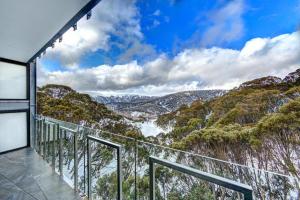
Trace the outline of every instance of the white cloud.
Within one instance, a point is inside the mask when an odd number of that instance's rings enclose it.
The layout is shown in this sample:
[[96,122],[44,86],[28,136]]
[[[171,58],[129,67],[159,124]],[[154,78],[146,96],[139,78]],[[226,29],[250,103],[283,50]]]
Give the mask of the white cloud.
[[160,21],[156,19],[155,18],[149,26],[146,26],[147,31],[148,30],[158,27],[160,25]]
[[126,95],[130,95],[128,94],[136,95],[155,96],[159,96],[167,94],[175,93],[179,91],[195,90],[200,88],[199,87],[198,82],[194,81],[193,81],[182,84],[178,84],[174,83],[170,84],[165,84],[157,86],[153,85],[149,85],[121,90],[104,90],[98,91],[100,90],[86,91],[83,92],[88,93],[94,96],[99,95],[104,96],[121,95],[119,96]]
[[103,0],[93,9],[92,18],[88,21],[84,18],[78,22],[78,30],[74,31],[71,29],[64,34],[62,43],[57,43],[54,49],[49,48],[45,57],[59,59],[63,65],[74,69],[81,57],[90,52],[93,52],[100,49],[101,50],[108,51],[112,45],[121,45],[110,42],[111,36],[115,35],[128,41],[143,37],[140,26],[139,17],[139,12],[135,4],[135,0]]
[[153,23],[153,27],[156,27],[160,25],[160,22],[158,20],[154,20]]
[[155,11],[152,15],[156,16],[160,16],[161,12],[158,8],[156,11],[155,9]]
[[244,0],[233,0],[228,3],[223,7],[213,12],[209,12],[207,21],[212,24],[204,33],[201,41],[201,45],[204,46],[214,45],[218,45],[232,41],[238,40],[243,35],[244,31],[244,23],[242,17],[245,10]]
[[170,21],[170,17],[166,16],[164,16],[164,21],[167,23],[171,22]]
[[110,94],[136,93],[152,95],[162,94],[184,90],[216,88],[229,89],[236,86],[245,81],[264,76],[271,75],[282,77],[288,73],[300,67],[300,32],[295,32],[290,34],[285,34],[272,38],[255,38],[248,41],[240,51],[215,47],[211,48],[202,48],[186,49],[178,54],[172,59],[163,54],[152,60],[141,65],[134,61],[126,64],[113,66],[103,65],[97,67],[82,69],[77,69],[70,71],[62,71],[50,72],[39,70],[39,85],[50,83],[63,84],[68,85],[82,92]]
[[296,11],[299,11],[300,13],[300,0],[298,1],[298,5],[296,7]]
[[134,40],[136,41],[132,41],[131,45],[123,52],[118,56],[118,60],[120,63],[124,63],[129,62],[136,56],[138,56],[145,60],[148,60],[157,55],[154,47],[151,45],[142,43],[138,40]]

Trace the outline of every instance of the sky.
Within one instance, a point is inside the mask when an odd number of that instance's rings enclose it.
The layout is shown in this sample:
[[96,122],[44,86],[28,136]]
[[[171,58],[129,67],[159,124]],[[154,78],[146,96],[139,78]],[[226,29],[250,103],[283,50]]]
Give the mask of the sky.
[[38,85],[40,86],[51,83],[67,85],[77,90],[94,96],[99,95],[109,96],[114,95],[136,94],[143,95],[162,95],[186,90],[207,89],[231,89],[246,81],[269,75],[277,76],[282,78],[290,72],[300,68],[300,0],[185,0],[103,0],[92,10],[92,17],[89,21],[83,18],[78,22],[78,30],[74,31],[71,29],[63,35],[63,41],[55,44],[55,48],[47,48],[47,54],[38,60]]

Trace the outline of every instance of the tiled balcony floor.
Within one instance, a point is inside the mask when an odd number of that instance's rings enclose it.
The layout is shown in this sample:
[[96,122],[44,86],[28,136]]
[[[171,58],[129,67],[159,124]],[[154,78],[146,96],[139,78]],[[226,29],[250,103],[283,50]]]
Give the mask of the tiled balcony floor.
[[41,158],[38,155],[34,150],[30,148],[24,149],[5,154],[0,155],[0,199],[4,200],[72,200],[81,199],[64,181],[60,179],[59,175],[53,172],[50,166]]

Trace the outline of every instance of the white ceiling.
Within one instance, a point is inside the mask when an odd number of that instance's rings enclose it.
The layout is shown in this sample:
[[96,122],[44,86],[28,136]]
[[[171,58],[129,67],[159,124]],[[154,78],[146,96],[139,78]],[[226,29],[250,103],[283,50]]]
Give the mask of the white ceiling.
[[17,61],[26,62],[36,53],[78,12],[91,0],[0,0],[0,57]]

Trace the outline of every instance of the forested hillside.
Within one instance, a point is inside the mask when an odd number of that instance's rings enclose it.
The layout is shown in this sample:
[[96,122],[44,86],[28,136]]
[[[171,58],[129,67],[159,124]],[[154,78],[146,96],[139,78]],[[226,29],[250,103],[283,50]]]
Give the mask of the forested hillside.
[[84,125],[89,127],[98,128],[116,133],[125,134],[129,134],[133,136],[141,136],[139,131],[124,121],[124,118],[110,110],[104,105],[95,101],[87,94],[79,93],[67,86],[50,84],[37,89],[38,90],[37,95],[37,103],[38,114],[54,118],[60,120],[74,123]]
[[[50,117],[87,126],[149,141],[199,154],[288,175],[289,177],[264,172],[246,167],[239,167],[235,164],[230,164],[194,154],[181,153],[165,148],[155,148],[147,143],[140,142],[137,148],[137,164],[138,174],[136,178],[138,185],[140,199],[148,198],[149,178],[147,168],[149,155],[153,155],[185,164],[201,170],[247,184],[253,188],[256,199],[288,199],[296,197],[299,193],[300,167],[300,69],[282,79],[275,77],[266,77],[247,82],[223,95],[207,101],[195,101],[189,106],[183,106],[173,112],[162,115],[157,119],[157,124],[164,128],[172,127],[171,132],[146,138],[123,117],[106,108],[103,104],[97,103],[89,95],[81,94],[66,86],[56,85],[47,85],[38,89],[38,113]],[[158,199],[187,199],[191,200],[198,199],[226,199],[225,197],[233,199],[241,199],[240,195],[202,182],[198,182],[183,175],[162,167],[157,167],[157,193]],[[101,176],[95,172],[103,172],[110,164],[114,158],[106,148],[98,148],[94,159],[97,167],[93,174],[97,181],[95,189],[100,196],[108,196],[108,199],[115,199],[117,189],[115,184],[116,176],[115,171]],[[124,145],[123,159],[124,175],[123,185],[124,199],[131,199],[135,196],[132,187],[135,179],[134,172],[135,145],[131,142],[111,135],[102,134],[97,136],[106,138],[110,140]],[[72,157],[65,157],[68,165],[73,162]],[[102,158],[101,163],[98,154]]]
[[299,162],[300,158],[300,69],[295,72],[290,74],[283,80],[276,77],[266,77],[247,82],[223,95],[207,102],[200,101],[196,101],[190,106],[183,106],[174,112],[160,116],[156,123],[162,127],[172,126],[173,130],[169,133],[163,136],[162,142],[168,143],[173,147],[238,163],[278,172],[294,176],[300,178],[300,166]]

